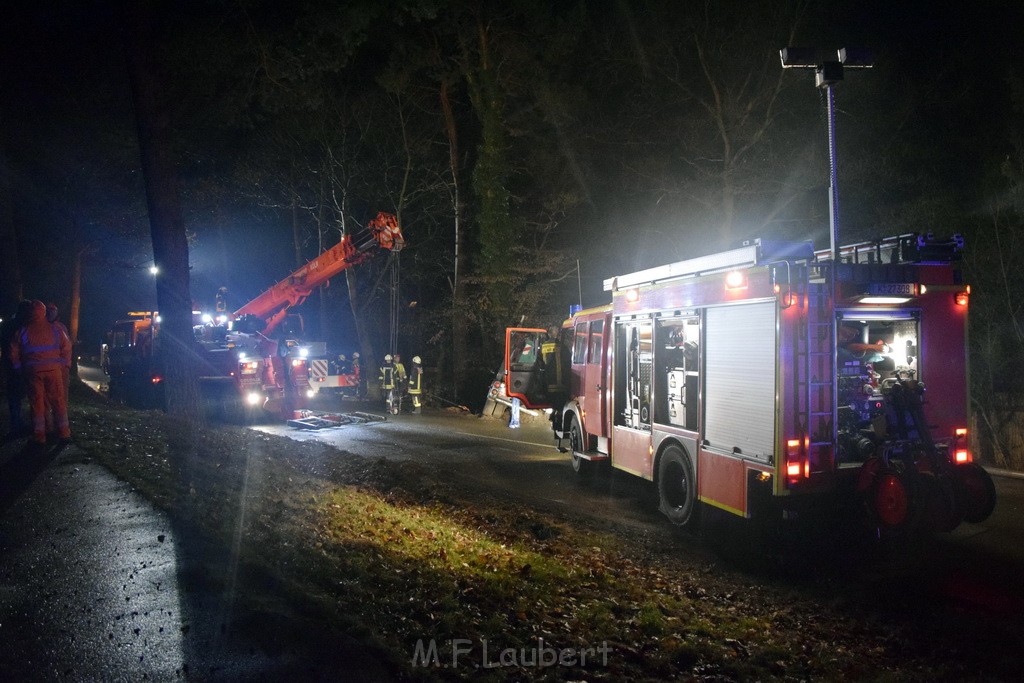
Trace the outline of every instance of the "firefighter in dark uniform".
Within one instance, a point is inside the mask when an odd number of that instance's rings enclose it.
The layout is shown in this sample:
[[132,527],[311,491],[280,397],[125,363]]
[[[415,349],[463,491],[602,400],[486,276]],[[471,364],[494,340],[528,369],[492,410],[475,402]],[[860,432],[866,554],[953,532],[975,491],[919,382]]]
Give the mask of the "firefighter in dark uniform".
[[548,327],[546,339],[542,342],[540,351],[541,367],[541,383],[550,403],[554,406],[559,406],[564,402],[567,389],[565,381],[565,351],[559,341],[559,328],[555,326]]
[[355,397],[361,399],[365,398],[366,392],[366,386],[362,374],[362,368],[359,351],[352,354],[352,373],[354,377],[355,387]]
[[547,335],[541,346],[539,358],[541,385],[546,395],[547,402],[553,409],[549,415],[554,429],[561,414],[561,409],[567,400],[569,391],[567,377],[570,360],[568,347],[560,342],[559,336],[560,328],[555,325],[548,328]]
[[396,353],[394,356],[393,362],[395,371],[395,385],[403,394],[404,392],[407,380],[407,373],[404,365],[402,362],[400,354]]
[[423,391],[422,382],[423,370],[420,356],[413,356],[411,369],[408,376],[408,387],[407,392],[411,398],[413,409],[412,411],[415,415],[421,413],[421,398]]
[[23,371],[15,370],[11,357],[10,345],[19,329],[28,321],[32,308],[32,300],[23,300],[18,305],[14,316],[4,319],[0,326],[0,366],[2,366],[6,381],[6,390],[9,413],[9,431],[8,438],[14,438],[27,435],[30,430],[29,426],[23,417],[22,404],[27,394],[27,389]]
[[386,405],[386,409],[393,414],[397,413],[395,402],[396,388],[396,373],[392,355],[387,353],[384,358],[384,365],[380,367],[378,380],[381,382],[381,388],[385,396]]
[[220,287],[217,292],[215,299],[215,309],[217,314],[227,314],[227,302],[226,298],[227,294],[227,287]]

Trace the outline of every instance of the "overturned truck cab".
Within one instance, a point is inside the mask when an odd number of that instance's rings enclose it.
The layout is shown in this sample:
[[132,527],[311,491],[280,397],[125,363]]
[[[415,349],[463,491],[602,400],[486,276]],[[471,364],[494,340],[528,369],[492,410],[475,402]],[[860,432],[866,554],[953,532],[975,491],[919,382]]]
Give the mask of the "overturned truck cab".
[[695,525],[701,506],[711,506],[746,518],[793,519],[837,509],[866,514],[871,527],[889,536],[917,530],[950,531],[963,522],[983,522],[995,507],[995,490],[989,474],[974,461],[971,448],[966,344],[969,291],[957,266],[963,240],[938,241],[926,235],[908,234],[839,248],[837,259],[805,242],[753,242],[733,250],[610,278],[603,283],[612,303],[579,312],[563,324],[558,343],[568,358],[564,395],[558,396],[540,378],[541,366],[522,362],[520,350],[541,344],[541,331],[514,328],[507,331],[508,392],[530,407],[551,407],[553,431],[581,476],[607,465],[654,482],[661,510],[675,525]]

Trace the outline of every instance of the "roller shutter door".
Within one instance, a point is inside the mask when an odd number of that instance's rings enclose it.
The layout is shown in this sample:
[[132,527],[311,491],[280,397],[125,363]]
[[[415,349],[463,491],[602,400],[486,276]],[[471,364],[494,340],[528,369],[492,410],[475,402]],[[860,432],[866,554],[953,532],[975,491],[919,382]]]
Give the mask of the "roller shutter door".
[[718,451],[735,452],[760,460],[769,460],[774,449],[776,374],[776,305],[775,301],[707,308],[705,350],[705,438],[710,446]]

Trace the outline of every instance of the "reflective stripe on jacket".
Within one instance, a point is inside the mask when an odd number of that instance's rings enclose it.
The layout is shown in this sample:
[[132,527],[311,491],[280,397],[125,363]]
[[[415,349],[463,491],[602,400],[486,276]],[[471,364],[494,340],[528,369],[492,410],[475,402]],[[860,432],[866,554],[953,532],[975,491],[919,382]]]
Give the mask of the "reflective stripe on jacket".
[[12,365],[16,370],[23,367],[38,370],[57,369],[71,366],[71,342],[61,323],[50,323],[45,320],[45,308],[43,308],[43,316],[35,317],[16,333],[10,348]]
[[422,391],[422,368],[415,366],[414,365],[412,371],[409,376],[408,393],[412,395],[420,394]]

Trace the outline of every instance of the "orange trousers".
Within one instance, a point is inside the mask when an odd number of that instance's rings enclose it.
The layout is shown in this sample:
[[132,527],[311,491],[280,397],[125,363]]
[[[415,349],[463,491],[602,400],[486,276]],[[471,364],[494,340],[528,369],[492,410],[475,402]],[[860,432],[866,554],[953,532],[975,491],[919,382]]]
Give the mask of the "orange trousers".
[[28,394],[31,408],[33,431],[32,440],[38,443],[46,443],[46,420],[48,408],[53,410],[59,437],[63,439],[70,438],[70,430],[67,405],[67,395],[63,372],[59,366],[40,370],[28,370],[26,377]]

